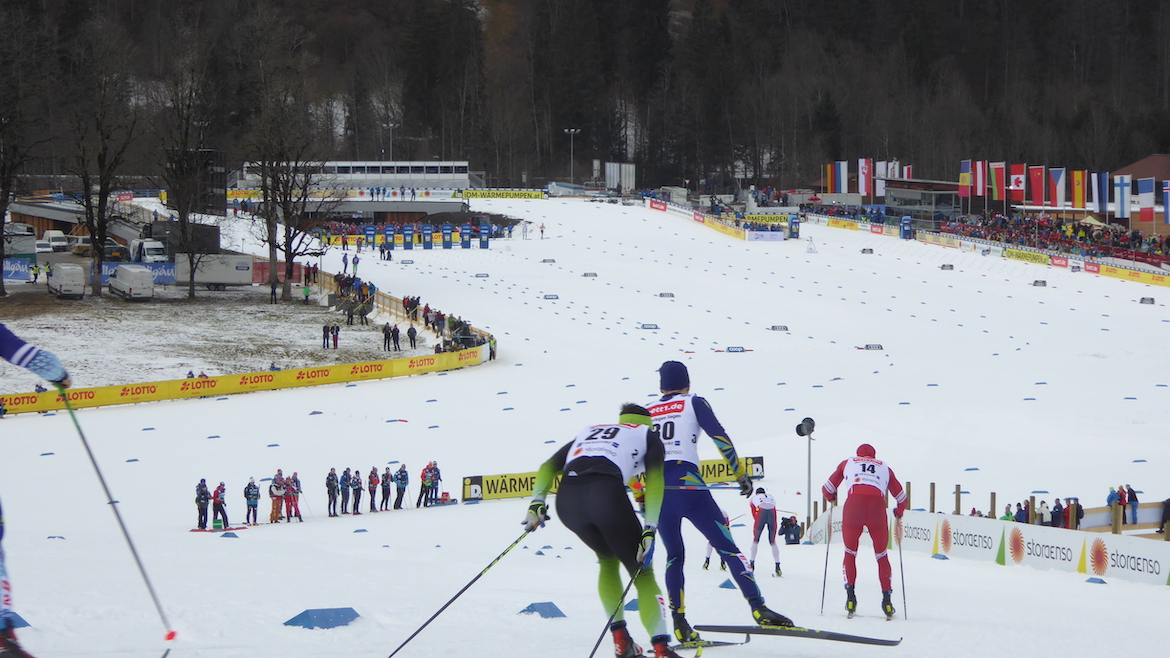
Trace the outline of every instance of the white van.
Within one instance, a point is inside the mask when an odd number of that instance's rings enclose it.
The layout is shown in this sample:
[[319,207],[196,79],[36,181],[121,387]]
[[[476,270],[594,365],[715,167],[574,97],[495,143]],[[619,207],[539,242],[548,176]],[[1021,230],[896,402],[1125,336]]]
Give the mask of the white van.
[[69,241],[66,235],[61,230],[45,230],[42,235],[42,240],[49,242],[54,252],[64,252],[69,250]]
[[86,282],[86,270],[81,265],[72,263],[57,263],[49,266],[49,272],[46,280],[49,292],[60,298],[71,297],[79,299],[84,297]]
[[154,289],[154,274],[149,268],[139,265],[118,265],[110,275],[108,283],[108,288],[111,293],[119,295],[129,301],[153,299]]
[[148,239],[136,239],[131,241],[129,246],[131,256],[130,260],[137,262],[166,262],[168,261],[164,245],[159,241]]

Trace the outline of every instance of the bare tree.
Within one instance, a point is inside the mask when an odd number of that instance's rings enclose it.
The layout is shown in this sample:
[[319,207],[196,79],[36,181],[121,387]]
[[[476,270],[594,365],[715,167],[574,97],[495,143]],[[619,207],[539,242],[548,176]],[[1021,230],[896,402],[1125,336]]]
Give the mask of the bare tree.
[[70,111],[71,153],[65,157],[65,169],[78,178],[81,186],[79,200],[84,209],[84,220],[94,247],[93,296],[101,296],[101,272],[104,261],[104,246],[112,219],[110,204],[111,193],[117,188],[128,150],[139,135],[139,100],[131,65],[134,60],[133,41],[118,24],[99,15],[87,22],[68,52],[66,75],[73,93]]
[[[22,12],[0,8],[0,33],[6,36],[0,40],[0,94],[0,226],[7,212],[10,201],[17,189],[21,173],[33,158],[37,148],[50,139],[44,120],[45,84],[48,79],[47,63],[52,60],[52,48],[43,27],[33,22]],[[0,264],[5,258],[5,240],[0,239]],[[0,297],[8,295],[0,276]]]
[[216,89],[210,70],[210,54],[206,40],[193,30],[181,26],[165,64],[165,69],[152,94],[153,105],[156,110],[154,118],[154,140],[159,147],[161,182],[167,193],[167,202],[175,211],[179,235],[175,258],[188,258],[190,266],[187,286],[189,299],[195,299],[195,275],[206,249],[193,235],[193,215],[200,209],[209,171],[216,166],[216,152],[206,148],[207,129],[213,115]]

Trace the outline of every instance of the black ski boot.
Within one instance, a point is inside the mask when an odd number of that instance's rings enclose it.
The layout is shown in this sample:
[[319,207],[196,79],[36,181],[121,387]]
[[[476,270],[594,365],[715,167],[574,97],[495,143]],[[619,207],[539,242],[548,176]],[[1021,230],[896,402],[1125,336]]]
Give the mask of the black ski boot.
[[0,658],[34,658],[23,650],[17,641],[13,629],[9,628],[0,629]]
[[678,641],[684,645],[691,643],[700,641],[701,639],[699,635],[691,626],[687,621],[684,613],[674,613],[672,614],[675,637]]
[[779,563],[776,563],[775,568],[775,575],[776,577],[780,577],[782,576],[782,572],[781,567]]
[[614,622],[610,626],[614,642],[615,654],[616,658],[641,658],[643,649],[634,643],[626,627],[626,622],[623,620]]
[[857,601],[855,595],[854,588],[848,585],[845,587],[847,594],[847,601],[846,603],[847,617],[851,619],[856,614],[857,606]]
[[891,601],[892,590],[883,591],[882,609],[888,620],[892,620],[896,611]]
[[758,624],[763,627],[773,626],[784,627],[793,627],[794,623],[788,618],[771,610],[762,604],[752,609],[752,616]]
[[710,557],[706,558],[703,564],[703,568],[704,570],[708,570],[710,562]]
[[749,568],[753,573],[755,570],[755,565],[754,560],[753,560],[749,562]]

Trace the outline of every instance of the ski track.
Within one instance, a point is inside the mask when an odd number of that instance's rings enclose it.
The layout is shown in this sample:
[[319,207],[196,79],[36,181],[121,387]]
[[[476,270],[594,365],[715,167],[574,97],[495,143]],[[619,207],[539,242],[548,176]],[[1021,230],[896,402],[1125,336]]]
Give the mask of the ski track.
[[[546,238],[499,240],[489,250],[395,251],[392,264],[364,257],[360,273],[394,296],[414,295],[497,335],[500,359],[479,368],[403,379],[79,411],[78,415],[178,636],[170,656],[231,658],[278,654],[290,658],[387,655],[517,537],[527,501],[521,499],[328,519],[321,483],[329,469],[409,466],[413,495],[424,462],[438,459],[450,494],[461,498],[461,476],[530,471],[586,424],[612,421],[622,401],[647,402],[657,390],[657,366],[669,358],[688,363],[695,392],[708,398],[743,456],[764,456],[767,488],[781,508],[805,514],[807,442],[792,430],[805,415],[817,419],[812,468],[814,489],[860,443],[869,442],[913,488],[913,507],[924,507],[930,482],[937,482],[939,509],[951,508],[955,483],[972,493],[962,503],[986,511],[991,490],[1002,508],[1038,489],[1100,505],[1109,487],[1131,482],[1145,501],[1162,500],[1170,356],[1156,348],[1169,322],[1163,289],[806,224],[802,241],[744,244],[682,219],[640,208],[555,199],[473,201],[473,207],[546,224]],[[872,656],[1101,655],[1117,649],[1112,627],[1135,653],[1159,649],[1165,589],[1113,580],[1097,587],[1072,574],[904,554],[908,621],[895,564],[895,622],[884,621],[871,549],[863,541],[859,563],[859,618],[845,620],[840,546],[831,549],[825,615],[819,615],[825,547],[781,546],[784,578],[759,578],[768,605],[806,627],[905,640],[898,649],[757,636],[748,646],[709,649],[713,656]],[[9,417],[1,421],[0,491],[5,509],[5,542],[16,610],[34,626],[19,635],[34,656],[159,656],[164,632],[67,415]],[[322,316],[345,324],[341,315],[293,304],[270,307],[255,290],[199,295],[218,304],[213,313],[182,303],[83,302],[75,316],[41,315],[6,320],[22,337],[59,354],[80,386],[181,377],[189,367],[215,374],[319,362],[381,359],[378,328],[344,334],[338,353],[317,348]],[[494,567],[398,655],[510,657],[538,652],[550,658],[586,656],[606,620],[596,593],[596,558],[554,519]],[[246,480],[270,477],[277,468],[301,474],[305,523],[247,528],[235,539],[188,531],[194,522],[193,488],[200,478],[228,483],[230,519],[241,523]],[[749,624],[748,608],[737,590],[719,589],[728,572],[701,570],[704,540],[687,525],[687,612],[692,624]],[[362,618],[334,630],[308,630],[281,625],[307,608],[353,607]],[[553,601],[568,617],[548,620],[515,613],[538,601]],[[261,253],[241,221],[224,227],[229,244]],[[6,365],[4,390],[29,390],[35,380]],[[748,509],[734,491],[716,491],[717,502],[734,517]],[[636,614],[627,614],[636,642],[649,646]],[[750,550],[750,527],[732,530],[743,552]],[[330,250],[323,269],[338,271],[342,252]],[[660,546],[655,560],[660,583],[666,559]],[[718,454],[704,441],[704,458]]]

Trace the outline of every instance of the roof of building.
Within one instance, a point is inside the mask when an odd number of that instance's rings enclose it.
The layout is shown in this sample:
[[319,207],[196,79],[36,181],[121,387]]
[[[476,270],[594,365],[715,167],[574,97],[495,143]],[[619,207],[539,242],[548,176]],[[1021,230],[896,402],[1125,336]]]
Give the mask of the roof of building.
[[1153,178],[1157,181],[1163,181],[1170,180],[1170,154],[1154,154],[1113,172],[1112,175],[1131,175],[1134,180],[1148,178]]

